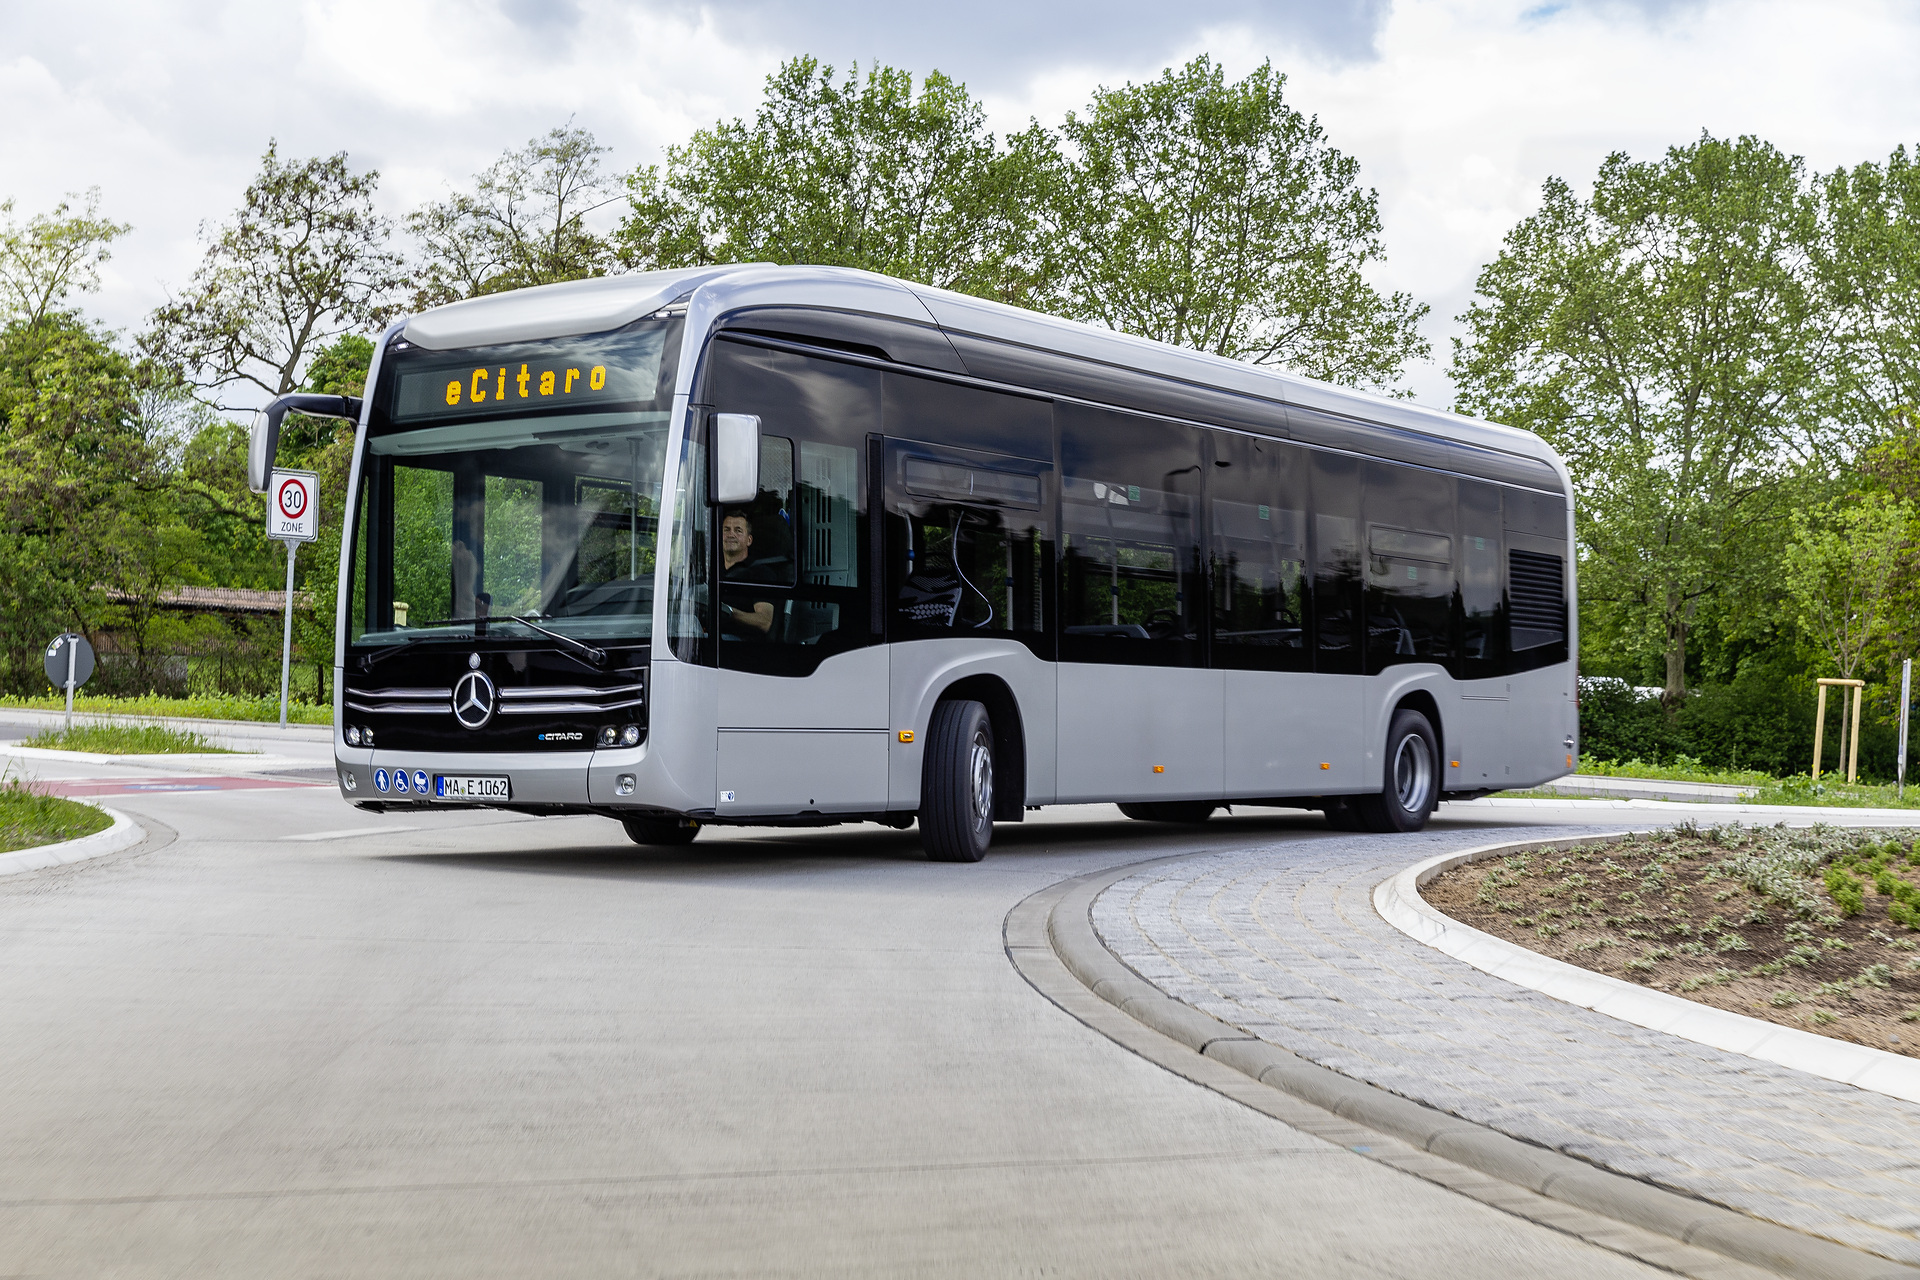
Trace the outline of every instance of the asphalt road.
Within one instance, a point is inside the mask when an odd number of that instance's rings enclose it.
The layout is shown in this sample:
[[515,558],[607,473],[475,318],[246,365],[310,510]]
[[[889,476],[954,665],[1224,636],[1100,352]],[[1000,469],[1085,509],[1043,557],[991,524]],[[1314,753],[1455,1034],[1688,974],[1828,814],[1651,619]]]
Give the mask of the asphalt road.
[[319,788],[138,794],[109,799],[155,833],[144,847],[68,868],[0,878],[0,1276],[701,1276],[786,1274],[1500,1276],[1655,1274],[1637,1264],[1332,1147],[1165,1072],[1080,1025],[1025,984],[1002,952],[1003,917],[1025,895],[1068,875],[1183,850],[1313,841],[1326,828],[1308,815],[1219,818],[1198,835],[1151,829],[1103,808],[1056,810],[1000,833],[988,861],[970,866],[923,862],[913,835],[863,827],[807,832],[709,832],[686,851],[640,851],[607,819],[470,815],[375,818]]

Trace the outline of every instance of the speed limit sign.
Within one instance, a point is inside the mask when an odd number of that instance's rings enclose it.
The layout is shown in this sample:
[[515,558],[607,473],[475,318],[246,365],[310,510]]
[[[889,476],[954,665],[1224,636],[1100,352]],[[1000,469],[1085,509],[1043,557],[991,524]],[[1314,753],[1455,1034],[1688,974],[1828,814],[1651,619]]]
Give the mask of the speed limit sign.
[[308,471],[274,470],[268,489],[267,531],[271,538],[291,542],[313,541],[318,537],[318,475]]

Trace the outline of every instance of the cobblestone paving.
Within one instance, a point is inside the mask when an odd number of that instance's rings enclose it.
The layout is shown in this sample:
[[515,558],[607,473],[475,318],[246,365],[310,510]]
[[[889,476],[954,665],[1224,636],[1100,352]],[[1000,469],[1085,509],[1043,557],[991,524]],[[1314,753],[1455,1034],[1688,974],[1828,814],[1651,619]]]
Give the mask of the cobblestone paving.
[[1920,1262],[1920,1106],[1626,1024],[1498,979],[1402,934],[1373,911],[1370,894],[1379,881],[1428,856],[1505,839],[1573,838],[1581,829],[1556,827],[1315,839],[1201,857],[1153,869],[1115,884],[1094,901],[1092,921],[1107,947],[1166,994],[1319,1064],[1510,1134],[1781,1223],[1903,1261]]

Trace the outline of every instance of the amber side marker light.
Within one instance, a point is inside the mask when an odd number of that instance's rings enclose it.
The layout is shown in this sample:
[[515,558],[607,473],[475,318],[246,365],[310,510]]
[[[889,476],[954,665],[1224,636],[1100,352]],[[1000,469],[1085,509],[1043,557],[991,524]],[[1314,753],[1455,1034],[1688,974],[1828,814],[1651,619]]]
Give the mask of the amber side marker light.
[[909,730],[904,730],[898,732],[898,740],[902,743],[912,743],[914,740],[914,732]]
[[1156,774],[1163,774],[1165,771],[1165,766],[1161,765],[1152,765],[1152,771]]
[[1458,768],[1460,767],[1460,761],[1456,760],[1450,762],[1451,767]]

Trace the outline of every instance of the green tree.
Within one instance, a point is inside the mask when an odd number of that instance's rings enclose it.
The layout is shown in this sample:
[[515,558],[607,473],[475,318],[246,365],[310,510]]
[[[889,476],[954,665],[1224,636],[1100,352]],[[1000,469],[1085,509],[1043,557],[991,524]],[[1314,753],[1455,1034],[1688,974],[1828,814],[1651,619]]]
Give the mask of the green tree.
[[697,131],[686,144],[669,148],[665,167],[643,166],[627,179],[630,208],[616,236],[622,258],[631,267],[654,268],[746,261],[855,267],[1001,300],[1031,304],[1045,295],[1039,215],[1058,159],[1051,136],[1036,125],[1002,143],[986,130],[984,110],[962,85],[935,70],[915,89],[912,74],[892,67],[850,68],[844,77],[810,57],[797,57],[768,77],[765,99],[752,122],[737,119]]
[[1821,405],[1821,364],[1829,352],[1831,323],[1811,279],[1810,248],[1818,233],[1814,198],[1800,162],[1751,137],[1731,142],[1705,136],[1650,163],[1614,153],[1601,165],[1591,199],[1582,200],[1558,177],[1545,184],[1541,208],[1508,233],[1501,255],[1480,274],[1451,368],[1460,410],[1538,432],[1565,455],[1576,485],[1584,614],[1605,613],[1628,654],[1661,658],[1669,704],[1686,692],[1689,634],[1701,602],[1736,591],[1772,569],[1796,486],[1823,484],[1845,451]]
[[1840,167],[1821,181],[1825,230],[1821,267],[1830,305],[1840,323],[1840,349],[1831,367],[1837,371],[1838,414],[1876,435],[1903,418],[1920,424],[1920,408],[1920,161],[1900,146],[1883,165],[1865,162],[1852,169]]
[[475,179],[475,189],[423,207],[408,216],[406,226],[419,243],[412,304],[416,310],[478,295],[605,274],[615,263],[610,245],[586,226],[586,216],[618,199],[616,180],[601,172],[601,158],[609,149],[598,144],[591,132],[569,126],[555,129],[506,154]]
[[1119,330],[1252,362],[1283,364],[1309,376],[1352,385],[1385,386],[1395,381],[1406,362],[1429,353],[1417,325],[1428,309],[1401,293],[1383,295],[1364,279],[1366,264],[1383,259],[1376,192],[1359,186],[1359,164],[1330,145],[1320,125],[1284,102],[1285,78],[1266,64],[1236,83],[1205,55],[1148,83],[1097,91],[1084,114],[1070,114],[1061,130],[1070,156],[1052,209],[1052,252],[1058,260],[1060,305],[1067,315]]
[[1877,492],[1849,502],[1835,502],[1792,514],[1792,535],[1783,555],[1783,583],[1796,608],[1798,622],[1841,678],[1855,678],[1878,651],[1883,651],[1891,623],[1895,623],[1896,589],[1912,555],[1916,512],[1910,502]]
[[[154,498],[162,483],[155,455],[140,426],[136,392],[139,370],[97,331],[70,313],[53,311],[31,324],[19,320],[0,330],[0,681],[18,692],[45,688],[38,653],[49,637],[68,626],[91,632],[113,613],[115,592],[144,592],[164,521]],[[132,605],[136,627],[145,620],[137,600]]]
[[132,227],[100,217],[98,187],[86,192],[83,209],[74,213],[70,200],[59,203],[51,213],[37,214],[21,226],[12,220],[13,200],[0,201],[0,323],[19,321],[34,327],[61,308],[71,294],[98,289],[100,267],[109,260],[111,243]]
[[272,142],[235,218],[209,237],[207,252],[184,293],[156,310],[143,344],[155,357],[212,393],[249,385],[274,397],[298,387],[306,361],[316,350],[341,335],[377,327],[399,282],[399,260],[389,247],[392,223],[373,209],[378,172],[353,173],[344,154],[282,163]]

